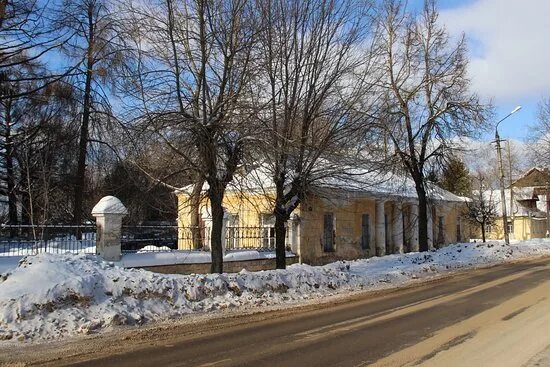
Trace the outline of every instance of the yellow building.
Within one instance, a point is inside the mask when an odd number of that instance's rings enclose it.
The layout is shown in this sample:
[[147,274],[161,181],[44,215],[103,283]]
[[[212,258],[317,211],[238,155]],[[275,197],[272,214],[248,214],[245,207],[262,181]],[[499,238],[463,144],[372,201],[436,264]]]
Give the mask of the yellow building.
[[[368,175],[360,179],[354,178],[352,185],[339,182],[318,184],[294,212],[287,226],[286,242],[289,250],[298,255],[302,263],[321,264],[343,259],[348,260],[395,253],[418,251],[418,226],[417,219],[418,207],[413,182],[399,177],[383,178]],[[229,250],[246,248],[270,250],[274,248],[273,190],[268,186],[244,189],[240,186],[228,188],[224,201],[225,217],[225,248]],[[468,240],[467,236],[469,232],[464,217],[465,199],[452,194],[438,187],[433,187],[430,191],[429,244],[431,248]],[[197,239],[190,234],[190,209],[188,192],[182,189],[178,193],[180,238],[179,249],[197,248]],[[210,219],[208,200],[203,200],[200,209],[200,242],[208,247]]]
[[[523,240],[546,237],[550,229],[550,221],[548,215],[548,195],[550,184],[550,173],[547,169],[537,168],[536,167],[529,170],[523,175],[512,183],[511,186],[505,189],[505,199],[508,218],[508,228],[510,239]],[[497,218],[494,224],[486,228],[486,235],[487,239],[504,239],[501,196],[500,190],[492,190],[483,192],[486,200],[491,202],[496,206]]]

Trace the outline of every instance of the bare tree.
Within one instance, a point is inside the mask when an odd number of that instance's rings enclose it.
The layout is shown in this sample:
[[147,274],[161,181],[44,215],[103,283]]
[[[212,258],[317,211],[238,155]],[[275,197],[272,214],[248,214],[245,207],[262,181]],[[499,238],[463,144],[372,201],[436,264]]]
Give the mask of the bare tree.
[[380,136],[390,142],[390,149],[399,165],[402,165],[414,181],[419,202],[419,235],[420,249],[424,251],[428,250],[427,214],[428,200],[426,173],[430,165],[437,165],[441,158],[452,154],[455,147],[451,139],[456,136],[469,136],[477,129],[483,126],[491,110],[479,100],[478,96],[469,91],[469,81],[466,71],[468,62],[464,36],[453,44],[445,29],[438,22],[438,13],[435,1],[426,0],[421,14],[415,17],[406,11],[405,4],[398,0],[388,0],[383,3],[377,18],[378,26],[377,40],[381,55],[380,59],[381,91],[386,98],[385,110],[380,123]]
[[[47,99],[42,90],[36,90],[35,83],[21,82],[20,79],[27,75],[41,75],[45,72],[41,66],[25,58],[26,62],[21,61],[19,65],[3,69],[3,74],[6,78],[1,85],[1,93],[3,97],[0,101],[0,158],[0,195],[7,197],[8,209],[8,223],[15,224],[19,222],[18,207],[18,192],[17,185],[19,174],[16,163],[18,147],[33,134],[30,128],[34,129],[38,128],[33,122],[33,115],[38,113],[44,99]],[[28,90],[34,91],[31,95]]]
[[141,4],[130,4],[131,11],[137,18],[138,28],[133,29],[137,59],[134,72],[127,81],[137,92],[134,96],[137,102],[133,112],[136,116],[134,132],[140,129],[140,134],[133,136],[138,139],[146,136],[153,141],[162,142],[178,157],[180,162],[174,169],[178,173],[185,171],[195,182],[195,192],[200,192],[205,181],[212,210],[212,231],[211,236],[212,272],[223,272],[222,237],[223,208],[222,204],[227,185],[231,182],[244,154],[245,142],[254,127],[247,122],[253,114],[253,96],[250,91],[252,46],[255,41],[256,28],[254,24],[253,7],[248,0],[164,0],[147,5]]
[[[73,70],[74,65],[69,65],[65,67],[50,68],[49,72],[36,74],[32,68],[25,67],[29,65],[46,64],[47,59],[52,56],[67,39],[71,37],[71,33],[61,31],[55,27],[51,21],[50,9],[55,6],[49,1],[23,0],[0,0],[0,38],[2,42],[0,46],[0,101],[7,98],[14,99],[32,94],[63,78]],[[10,94],[3,93],[4,85],[11,85],[18,84],[20,88],[17,93],[13,93],[13,87]],[[17,73],[12,72],[17,69]]]
[[[14,98],[6,98],[0,101],[0,133],[0,156],[2,160],[0,164],[0,192],[7,197],[9,212],[9,224],[19,223],[19,217],[25,224],[34,218],[31,209],[32,200],[35,202],[35,212],[47,209],[38,205],[39,197],[48,196],[49,185],[39,180],[38,176],[43,173],[45,178],[52,182],[59,171],[62,159],[73,157],[70,153],[73,149],[63,150],[62,146],[71,144],[74,140],[74,136],[69,135],[72,130],[69,125],[73,105],[72,92],[70,87],[63,83],[51,83],[46,87],[35,91],[31,94],[20,93],[20,88],[34,87],[26,83],[19,84],[11,81],[12,90],[5,90],[6,96],[18,95]],[[61,156],[61,152],[67,154],[65,158]],[[56,204],[60,207],[64,205],[58,202]],[[38,65],[32,67],[38,69]],[[63,196],[64,202],[67,197]],[[44,183],[44,187],[39,186]]]
[[491,187],[486,186],[486,179],[482,172],[477,172],[476,176],[472,179],[476,180],[474,184],[475,189],[473,192],[472,199],[466,203],[468,210],[467,215],[469,220],[474,224],[480,226],[482,237],[482,241],[486,242],[486,227],[492,225],[495,223],[497,216],[497,206],[493,199],[493,191]]
[[550,97],[541,99],[538,105],[537,123],[532,127],[533,135],[530,137],[532,146],[531,160],[535,165],[550,166]]
[[270,0],[256,2],[264,21],[261,28],[258,53],[260,76],[257,84],[263,91],[260,97],[267,102],[259,115],[261,129],[258,159],[271,177],[275,186],[274,207],[277,268],[286,268],[285,247],[286,224],[292,213],[304,199],[315,182],[343,172],[345,167],[349,167],[348,160],[357,153],[352,137],[360,135],[361,126],[355,112],[363,80],[357,74],[359,67],[367,64],[358,50],[369,27],[365,16],[370,7],[367,2],[352,1],[314,0],[296,1]]
[[125,47],[121,35],[120,26],[123,19],[119,11],[115,17],[116,11],[112,2],[105,0],[64,0],[57,10],[56,19],[56,26],[72,34],[70,40],[64,44],[62,49],[69,58],[75,60],[83,60],[82,66],[77,68],[71,75],[71,83],[75,86],[81,107],[78,157],[74,190],[73,222],[79,225],[82,221],[84,195],[86,191],[86,164],[89,152],[90,136],[93,122],[99,123],[106,120],[112,119],[110,97],[113,91],[109,82],[113,80],[114,72],[126,61]]

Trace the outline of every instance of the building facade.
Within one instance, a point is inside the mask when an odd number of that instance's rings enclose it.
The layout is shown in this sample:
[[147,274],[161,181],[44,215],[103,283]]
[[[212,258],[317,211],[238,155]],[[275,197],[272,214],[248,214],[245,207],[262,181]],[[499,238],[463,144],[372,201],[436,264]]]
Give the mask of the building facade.
[[[550,172],[546,169],[536,167],[530,169],[505,189],[505,202],[508,215],[507,222],[508,222],[507,229],[511,239],[520,240],[525,240],[548,237],[550,233],[549,201],[550,185]],[[496,220],[494,224],[486,228],[486,235],[488,239],[499,240],[504,239],[504,222],[502,216],[501,192],[497,190],[484,191],[484,198],[495,205],[497,216]],[[479,237],[479,230],[476,229],[476,233],[471,236]]]
[[[418,251],[418,207],[416,195],[411,182],[402,179],[400,184],[390,183],[373,184],[368,182],[350,187],[346,185],[327,185],[317,187],[296,209],[287,224],[286,239],[287,249],[298,255],[301,262],[316,265],[341,260],[350,260],[397,253]],[[224,241],[226,249],[273,249],[275,245],[273,206],[273,191],[268,189],[258,190],[238,190],[231,188],[227,191],[224,201],[225,216]],[[469,230],[465,216],[465,200],[435,186],[430,192],[430,200],[428,222],[429,248],[436,248],[452,243],[468,241]],[[196,241],[190,240],[190,236],[184,234],[191,222],[189,195],[185,189],[177,192],[179,207],[178,225],[180,229],[180,240],[177,246],[181,249],[192,249],[197,247]],[[201,242],[208,247],[208,231],[211,221],[208,200],[202,200],[200,210]]]

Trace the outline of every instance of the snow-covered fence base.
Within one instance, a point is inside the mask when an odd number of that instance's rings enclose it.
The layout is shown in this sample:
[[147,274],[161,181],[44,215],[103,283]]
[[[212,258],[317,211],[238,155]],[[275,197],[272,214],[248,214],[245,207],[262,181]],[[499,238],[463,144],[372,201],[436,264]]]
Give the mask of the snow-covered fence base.
[[51,253],[96,253],[96,228],[94,224],[76,225],[57,224],[55,225],[0,225],[0,257],[8,257],[32,255],[44,252]]
[[511,245],[500,243],[478,244],[473,243],[452,245],[432,252],[399,254],[346,262],[342,261],[317,267],[300,264],[292,265],[286,270],[276,270],[253,273],[245,271],[231,274],[164,275],[136,269],[125,269],[106,262],[93,255],[60,255],[42,254],[26,257],[12,273],[0,275],[0,340],[34,340],[55,339],[70,335],[85,334],[120,324],[140,324],[160,320],[165,320],[190,314],[232,308],[294,303],[351,290],[368,290],[394,287],[439,274],[505,262],[523,258],[545,255],[550,256],[550,241],[517,242]]

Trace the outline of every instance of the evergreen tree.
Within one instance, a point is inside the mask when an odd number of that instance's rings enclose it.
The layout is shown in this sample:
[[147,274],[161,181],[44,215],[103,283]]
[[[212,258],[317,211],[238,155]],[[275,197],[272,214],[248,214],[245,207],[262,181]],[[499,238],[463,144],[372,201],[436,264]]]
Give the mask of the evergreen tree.
[[471,186],[470,173],[464,162],[459,157],[451,157],[443,168],[439,181],[439,185],[444,189],[460,196],[469,196],[471,192]]

